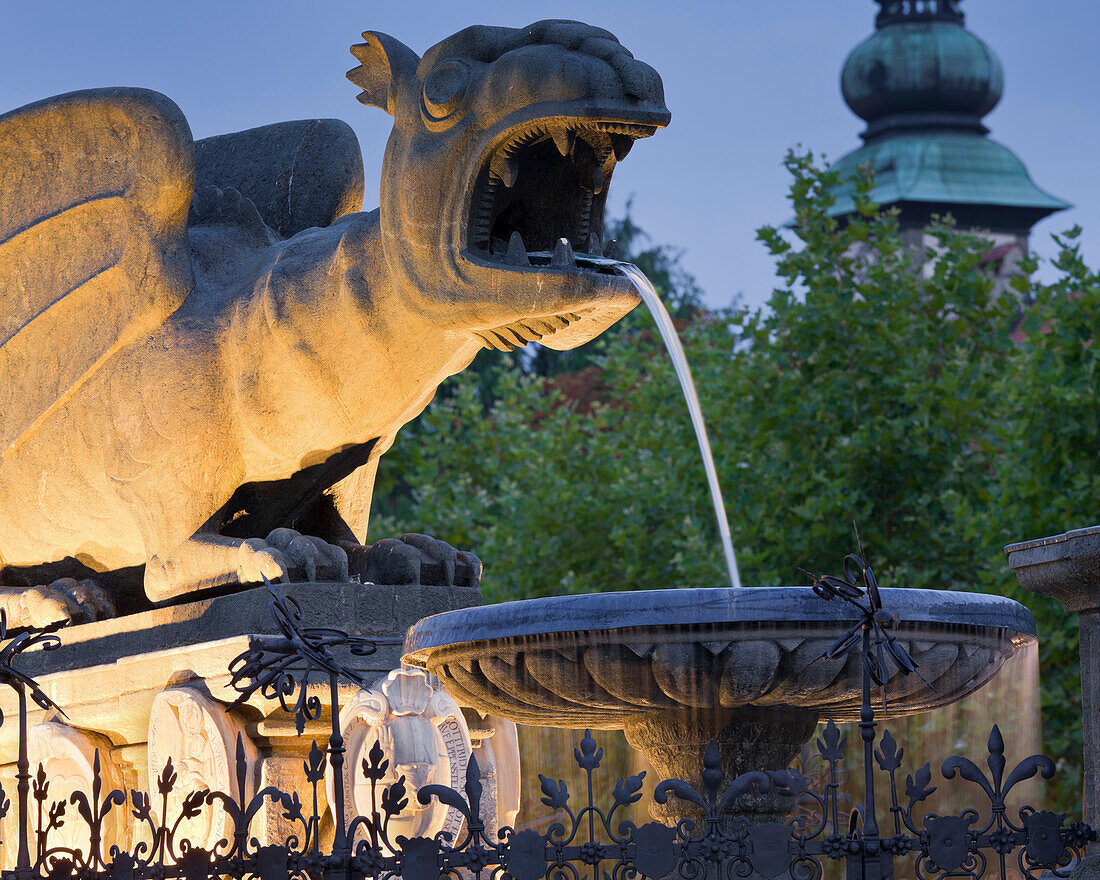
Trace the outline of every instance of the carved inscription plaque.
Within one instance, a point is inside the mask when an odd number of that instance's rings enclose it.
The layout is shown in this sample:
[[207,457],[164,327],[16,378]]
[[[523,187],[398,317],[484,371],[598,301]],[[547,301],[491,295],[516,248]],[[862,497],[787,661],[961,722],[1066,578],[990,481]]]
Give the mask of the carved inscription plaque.
[[[471,751],[471,742],[465,719],[457,704],[447,693],[433,688],[427,675],[419,670],[404,669],[394,671],[372,688],[359,691],[341,711],[341,725],[347,751],[345,766],[345,812],[347,816],[371,814],[371,784],[362,771],[362,763],[377,739],[390,765],[381,786],[389,785],[404,775],[408,804],[402,814],[390,823],[389,837],[392,842],[398,835],[431,837],[444,830],[457,835],[463,820],[461,814],[434,801],[428,807],[418,803],[416,796],[420,788],[430,784],[446,784],[461,791]],[[330,810],[334,805],[331,775],[327,785]]]

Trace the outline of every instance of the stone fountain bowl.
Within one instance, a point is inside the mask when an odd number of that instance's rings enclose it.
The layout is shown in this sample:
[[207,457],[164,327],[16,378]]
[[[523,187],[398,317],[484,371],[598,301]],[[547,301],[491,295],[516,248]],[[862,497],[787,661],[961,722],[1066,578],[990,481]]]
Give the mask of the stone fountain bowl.
[[[541,598],[451,611],[420,620],[408,632],[404,661],[433,672],[459,703],[527,724],[574,728],[629,729],[670,713],[729,711],[747,717],[756,709],[767,715],[794,709],[812,725],[817,719],[858,720],[862,685],[862,657],[859,649],[829,660],[822,655],[859,619],[859,611],[839,600],[825,601],[806,587],[702,588],[607,593]],[[1024,606],[1000,596],[922,589],[882,588],[882,606],[900,619],[892,632],[917,662],[927,684],[917,675],[902,676],[894,670],[884,689],[876,689],[875,702],[878,717],[904,716],[954,702],[984,686],[1014,652],[1035,641],[1035,621]]]

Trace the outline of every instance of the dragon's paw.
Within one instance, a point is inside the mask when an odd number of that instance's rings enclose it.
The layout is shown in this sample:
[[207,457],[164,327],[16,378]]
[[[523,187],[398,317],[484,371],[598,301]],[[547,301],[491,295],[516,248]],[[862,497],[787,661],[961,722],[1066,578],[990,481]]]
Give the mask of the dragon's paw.
[[394,539],[384,539],[367,546],[345,546],[349,550],[352,572],[365,582],[392,585],[404,585],[479,586],[483,565],[477,556],[469,552],[457,550],[447,543],[423,534],[406,534]]
[[60,578],[47,585],[0,589],[0,605],[6,613],[9,626],[13,628],[40,627],[63,620],[67,620],[77,624],[90,622],[115,616],[117,612],[111,595],[91,579]]
[[260,582],[265,578],[271,581],[329,581],[346,582],[348,578],[348,557],[343,549],[315,537],[303,535],[293,529],[279,528],[269,533],[265,539],[248,539],[240,547],[238,558],[238,578],[242,584]]

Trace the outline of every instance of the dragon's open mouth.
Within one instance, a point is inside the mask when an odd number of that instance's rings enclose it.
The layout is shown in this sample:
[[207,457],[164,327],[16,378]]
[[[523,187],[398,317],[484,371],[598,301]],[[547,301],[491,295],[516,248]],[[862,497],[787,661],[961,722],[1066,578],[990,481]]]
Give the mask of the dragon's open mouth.
[[602,261],[577,259],[576,253],[600,257],[603,253],[602,228],[607,186],[616,163],[625,157],[635,140],[653,134],[657,126],[613,120],[556,117],[537,119],[512,129],[487,155],[478,176],[470,206],[468,250],[475,258],[517,269],[549,264],[556,268],[600,269]]

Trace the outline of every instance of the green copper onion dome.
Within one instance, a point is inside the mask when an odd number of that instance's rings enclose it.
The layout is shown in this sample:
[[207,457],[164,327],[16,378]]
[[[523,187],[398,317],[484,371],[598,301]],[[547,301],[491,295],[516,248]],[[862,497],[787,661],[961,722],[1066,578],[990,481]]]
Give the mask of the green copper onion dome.
[[1002,96],[1003,70],[992,50],[962,26],[964,20],[955,0],[925,0],[921,3],[898,0],[881,0],[883,10],[878,14],[876,33],[857,47],[846,60],[841,79],[843,95],[851,110],[869,123],[868,135],[894,127],[939,125],[981,130],[980,118],[992,110]]
[[[834,167],[847,179],[869,162],[879,183],[873,196],[882,204],[899,204],[904,225],[925,225],[932,214],[951,212],[962,225],[1026,232],[1038,219],[1069,205],[1037,188],[1022,162],[1006,147],[987,138],[988,131],[980,120],[996,106],[1003,92],[1003,68],[989,47],[966,29],[958,0],[877,0],[876,32],[852,51],[844,64],[841,81],[843,95],[850,109],[869,124],[862,135],[866,145],[844,156]],[[839,189],[833,213],[840,216],[853,210],[850,183]]]

